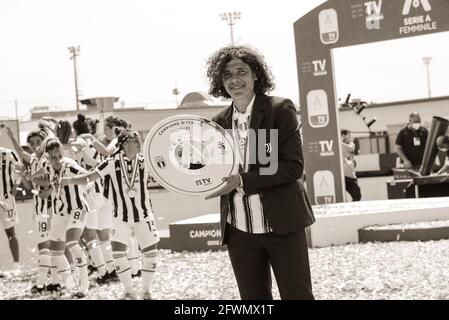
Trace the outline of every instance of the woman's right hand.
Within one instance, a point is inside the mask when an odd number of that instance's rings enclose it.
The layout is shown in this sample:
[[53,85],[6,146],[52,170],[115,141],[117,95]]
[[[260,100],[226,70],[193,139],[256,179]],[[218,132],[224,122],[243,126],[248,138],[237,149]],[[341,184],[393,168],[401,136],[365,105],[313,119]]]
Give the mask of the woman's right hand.
[[405,169],[409,169],[413,168],[413,166],[411,162],[407,160],[408,161],[404,161],[404,167]]

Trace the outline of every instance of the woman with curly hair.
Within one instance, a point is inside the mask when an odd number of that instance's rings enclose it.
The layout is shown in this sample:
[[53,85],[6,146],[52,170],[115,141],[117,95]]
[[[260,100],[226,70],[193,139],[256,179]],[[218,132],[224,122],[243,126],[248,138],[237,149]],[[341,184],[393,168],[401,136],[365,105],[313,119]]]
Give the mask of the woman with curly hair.
[[[248,46],[227,46],[216,51],[207,61],[207,75],[210,85],[209,93],[216,97],[232,98],[232,104],[212,120],[226,129],[231,130],[235,141],[240,168],[239,173],[222,179],[227,182],[223,189],[206,198],[221,196],[221,225],[223,242],[227,244],[228,252],[242,299],[252,299],[257,300],[272,299],[271,273],[270,265],[275,276],[282,299],[313,299],[310,271],[305,233],[305,228],[313,222],[313,214],[301,181],[304,164],[299,127],[294,104],[290,99],[266,95],[275,88],[271,73],[264,60],[263,56]],[[265,155],[263,159],[257,158],[261,154]],[[269,154],[268,168],[266,159]],[[256,134],[249,134],[250,130]]]

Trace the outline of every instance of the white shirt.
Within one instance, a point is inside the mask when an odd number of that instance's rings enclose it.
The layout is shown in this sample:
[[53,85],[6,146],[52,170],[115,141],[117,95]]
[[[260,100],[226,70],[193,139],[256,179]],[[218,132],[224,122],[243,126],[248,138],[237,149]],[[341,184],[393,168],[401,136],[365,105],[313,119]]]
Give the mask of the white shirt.
[[236,146],[239,151],[239,157],[240,164],[245,167],[245,171],[247,170],[248,162],[248,155],[246,150],[247,138],[248,131],[251,118],[251,115],[255,99],[255,94],[246,109],[245,113],[240,113],[234,104],[233,111],[233,131],[234,139],[236,143]]
[[[233,195],[231,201],[230,210],[226,221],[239,230],[253,234],[267,233],[271,231],[263,212],[263,208],[259,194],[245,195],[244,193],[241,185]],[[255,97],[254,96],[246,109],[245,113],[240,113],[234,105],[232,126],[233,130],[234,139],[239,156],[240,172],[247,172],[249,168],[249,158],[247,141],[248,133]]]

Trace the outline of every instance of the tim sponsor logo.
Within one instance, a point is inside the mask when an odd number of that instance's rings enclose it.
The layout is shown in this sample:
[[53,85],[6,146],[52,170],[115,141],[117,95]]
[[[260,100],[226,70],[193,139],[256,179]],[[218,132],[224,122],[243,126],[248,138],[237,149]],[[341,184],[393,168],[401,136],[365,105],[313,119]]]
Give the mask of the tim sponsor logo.
[[204,179],[196,180],[195,181],[195,182],[197,186],[210,185],[211,183],[211,178],[202,178]]
[[366,26],[368,30],[371,30],[376,29],[376,30],[380,29],[380,22],[384,17],[381,11],[382,7],[382,0],[378,0],[380,1],[369,1],[364,3],[366,16]]
[[322,157],[329,156],[334,156],[333,146],[334,142],[333,140],[321,140],[323,141],[319,141],[320,149],[320,156],[324,156]]
[[313,74],[315,76],[322,76],[327,75],[326,64],[326,60],[324,59],[322,60],[316,60],[312,61],[314,71]]

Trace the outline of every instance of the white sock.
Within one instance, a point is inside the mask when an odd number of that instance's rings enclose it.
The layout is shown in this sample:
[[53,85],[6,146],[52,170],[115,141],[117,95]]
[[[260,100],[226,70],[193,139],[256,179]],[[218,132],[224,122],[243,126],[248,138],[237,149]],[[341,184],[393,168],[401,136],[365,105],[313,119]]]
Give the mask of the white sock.
[[69,263],[72,276],[74,283],[74,287],[79,286],[79,279],[80,281],[79,271],[77,267],[74,263]]
[[50,250],[48,249],[43,249],[39,251],[38,264],[38,269],[37,286],[41,288],[42,288],[46,283],[48,272],[51,267],[51,260]]
[[52,256],[51,259],[51,269],[50,267],[51,278],[50,280],[51,284],[55,285],[60,283],[61,280],[60,279],[57,268],[55,260]]
[[112,273],[115,269],[114,262],[113,258],[111,245],[110,241],[105,241],[101,243],[101,247],[103,252],[103,256],[105,261],[107,265],[107,269],[109,273]]
[[67,246],[73,258],[75,264],[78,268],[79,272],[80,283],[79,284],[80,290],[83,292],[87,292],[89,287],[88,273],[87,264],[87,259],[85,254],[78,242],[72,242],[67,244]]
[[115,252],[114,255],[115,269],[125,290],[127,293],[131,293],[134,291],[133,286],[133,284],[131,274],[131,268],[125,253],[123,252]]
[[129,241],[128,246],[127,257],[131,267],[131,272],[133,275],[137,274],[139,270],[138,259],[138,246],[137,241],[135,237],[131,237]]
[[[63,253],[64,252],[57,252],[57,254],[52,256],[55,261],[56,266],[59,274],[62,277],[63,281],[63,286],[70,290],[73,289],[74,285],[73,279],[72,275],[70,271],[70,266],[67,259]],[[54,254],[53,251],[52,254]]]
[[90,254],[90,253],[89,249],[86,254],[86,257],[88,266],[91,265],[89,266],[94,266],[95,268],[95,263],[94,263],[92,258]]
[[142,288],[141,288],[143,293],[148,292],[149,292],[151,286],[154,280],[157,264],[157,251],[158,250],[154,249],[143,254],[142,271]]
[[107,270],[106,268],[106,264],[104,259],[102,250],[100,246],[98,246],[98,242],[95,240],[93,240],[89,242],[88,241],[87,246],[88,250],[93,262],[99,273],[102,277],[106,274]]

